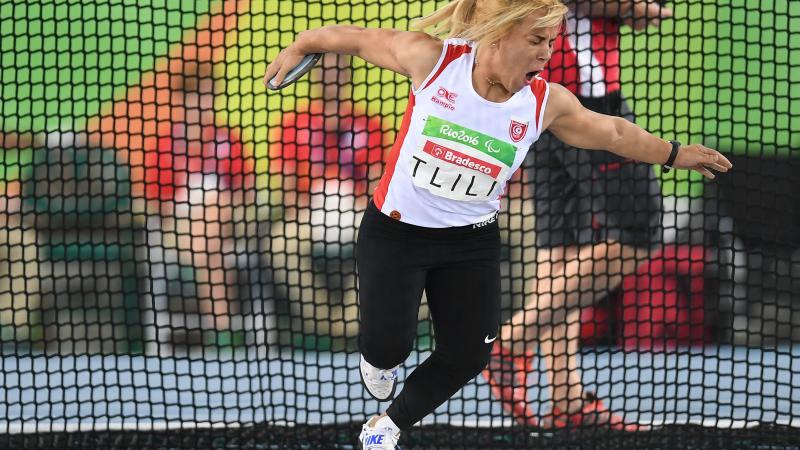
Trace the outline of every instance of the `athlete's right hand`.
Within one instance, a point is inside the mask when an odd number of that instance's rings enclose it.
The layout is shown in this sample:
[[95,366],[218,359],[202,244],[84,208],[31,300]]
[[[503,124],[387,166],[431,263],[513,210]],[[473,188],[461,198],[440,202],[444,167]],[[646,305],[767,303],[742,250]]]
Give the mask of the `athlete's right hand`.
[[631,0],[626,12],[621,19],[622,23],[631,27],[635,30],[645,30],[648,26],[659,27],[662,19],[672,18],[673,14],[672,10],[661,5],[660,2],[647,0]]
[[673,167],[679,169],[685,169],[694,170],[710,180],[715,178],[713,171],[722,173],[726,172],[732,168],[732,164],[726,157],[716,150],[708,148],[699,144],[690,144],[692,145],[681,146],[679,150],[675,161]]
[[306,54],[300,51],[297,44],[293,44],[282,50],[272,62],[268,66],[265,73],[263,81],[265,87],[274,78],[273,85],[279,85],[284,79],[287,73],[293,68],[298,65]]

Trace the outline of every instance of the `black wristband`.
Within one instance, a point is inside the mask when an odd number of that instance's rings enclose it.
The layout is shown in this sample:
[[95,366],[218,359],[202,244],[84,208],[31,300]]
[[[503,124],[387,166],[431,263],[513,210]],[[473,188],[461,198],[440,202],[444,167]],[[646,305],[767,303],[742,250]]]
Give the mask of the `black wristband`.
[[680,142],[673,140],[667,141],[672,145],[672,149],[666,163],[662,165],[662,173],[667,173],[673,168],[672,166],[676,159],[681,145]]

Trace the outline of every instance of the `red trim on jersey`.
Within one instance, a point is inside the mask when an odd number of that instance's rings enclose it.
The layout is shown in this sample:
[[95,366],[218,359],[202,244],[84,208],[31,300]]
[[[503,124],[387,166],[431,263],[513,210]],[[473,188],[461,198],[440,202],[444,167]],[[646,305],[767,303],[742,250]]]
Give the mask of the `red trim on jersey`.
[[443,60],[434,74],[425,85],[422,89],[428,88],[450,63],[463,55],[472,52],[472,47],[466,44],[458,45],[448,44],[446,52]]
[[373,195],[373,200],[378,209],[382,209],[395,168],[404,142],[409,129],[415,103],[415,96],[411,91],[407,108],[404,115],[403,121],[394,144],[389,154],[386,164],[386,168]]
[[537,101],[536,107],[535,120],[535,126],[538,132],[542,132],[539,130],[540,116],[544,103],[545,97],[547,90],[547,82],[542,79],[537,78],[532,81],[529,86]]

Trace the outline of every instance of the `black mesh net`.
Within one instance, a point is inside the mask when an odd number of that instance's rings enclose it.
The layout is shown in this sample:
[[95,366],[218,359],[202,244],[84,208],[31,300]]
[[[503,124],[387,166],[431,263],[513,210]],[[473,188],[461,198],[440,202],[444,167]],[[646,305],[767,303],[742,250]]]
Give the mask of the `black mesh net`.
[[[0,311],[0,448],[357,448],[361,424],[387,406],[371,399],[360,383],[355,245],[359,224],[396,139],[409,96],[409,80],[356,59],[327,54],[309,74],[280,92],[267,92],[260,81],[268,63],[303,30],[336,23],[409,29],[410,21],[448,3],[441,1],[108,1],[0,1]],[[486,371],[400,438],[403,448],[798,448],[800,440],[800,350],[798,340],[800,277],[797,136],[800,131],[798,78],[800,3],[786,0],[707,2],[689,0],[659,5],[655,2],[579,2],[569,15],[545,78],[564,84],[590,109],[627,118],[665,139],[704,144],[730,156],[735,170],[712,180],[567,146],[545,134],[507,187],[499,217],[502,240],[502,318],[516,338],[499,340]],[[414,349],[401,370],[401,381],[436,349],[430,315],[423,297]]]

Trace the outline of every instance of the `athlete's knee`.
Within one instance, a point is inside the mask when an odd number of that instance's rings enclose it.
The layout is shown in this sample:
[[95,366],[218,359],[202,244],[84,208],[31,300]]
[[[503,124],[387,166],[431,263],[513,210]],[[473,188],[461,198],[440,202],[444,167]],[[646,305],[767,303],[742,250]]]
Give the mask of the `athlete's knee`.
[[479,374],[487,365],[489,361],[490,350],[490,346],[484,344],[471,348],[464,348],[456,354],[452,355],[440,355],[450,369],[451,375],[453,379],[462,384],[467,382]]
[[410,354],[410,349],[406,350],[402,349],[393,349],[393,351],[376,351],[362,350],[365,359],[373,366],[384,370],[393,368],[403,363],[407,359]]
[[490,346],[486,345],[481,345],[480,348],[476,348],[465,361],[465,367],[468,372],[472,373],[470,379],[481,372],[486,367],[489,362],[490,356]]
[[411,352],[413,347],[413,340],[408,341],[404,339],[394,339],[383,336],[376,338],[367,338],[362,335],[359,340],[359,347],[360,351],[366,360],[372,365],[381,369],[389,369],[401,364],[407,359]]

